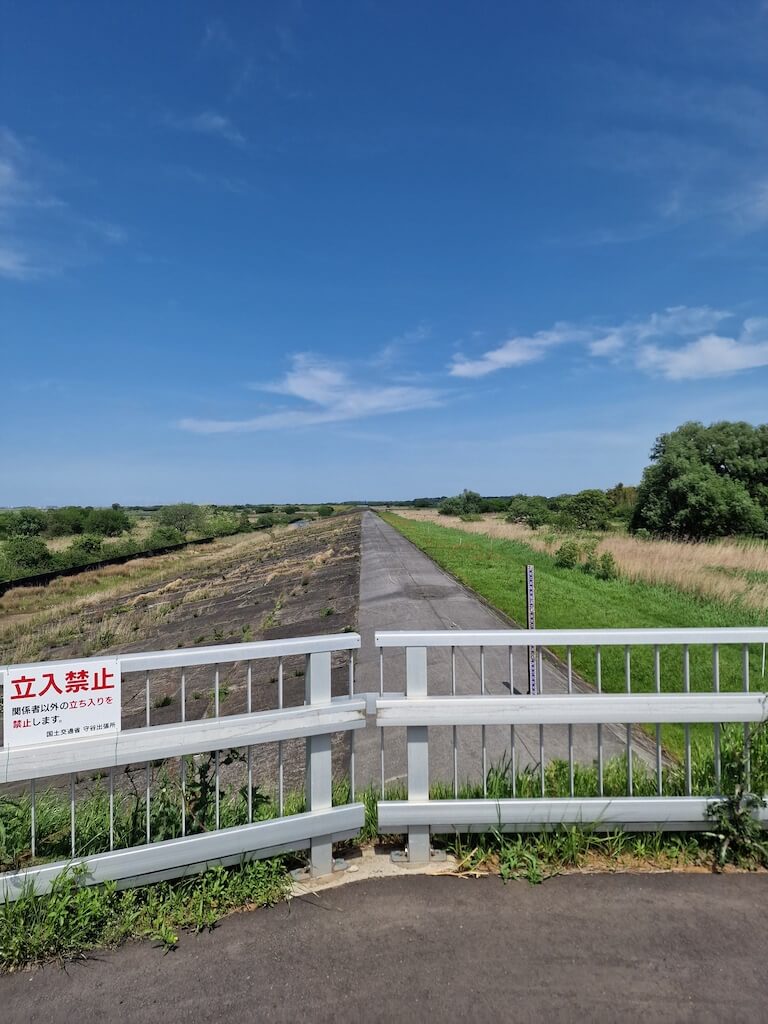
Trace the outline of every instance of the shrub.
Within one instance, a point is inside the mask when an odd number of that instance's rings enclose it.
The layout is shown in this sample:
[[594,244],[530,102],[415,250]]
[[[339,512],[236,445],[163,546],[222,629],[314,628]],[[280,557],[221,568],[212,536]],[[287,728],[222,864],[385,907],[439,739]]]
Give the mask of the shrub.
[[514,523],[523,523],[534,529],[551,521],[552,517],[545,498],[540,496],[517,495],[512,498],[507,507],[506,521]]
[[328,517],[333,515],[335,511],[334,507],[330,505],[326,504],[317,507],[317,512],[320,517]]
[[4,552],[6,562],[12,574],[19,576],[44,572],[55,568],[55,558],[48,549],[44,541],[35,536],[13,536],[6,541]]
[[618,567],[612,552],[605,552],[599,557],[595,574],[599,579],[606,580],[612,580],[618,578],[619,574]]
[[131,520],[123,510],[111,508],[100,508],[91,510],[84,519],[83,528],[86,533],[103,536],[117,537],[131,528]]
[[165,547],[170,545],[183,543],[185,539],[181,531],[171,526],[161,525],[154,528],[152,532],[147,536],[145,543],[147,549],[152,549]]
[[92,509],[76,506],[67,506],[55,509],[50,509],[47,514],[46,535],[50,537],[68,536],[75,534],[82,534],[85,530],[85,522]]
[[569,540],[564,542],[556,552],[554,560],[557,566],[563,568],[575,568],[580,564],[581,558],[581,549],[575,541]]
[[161,507],[157,514],[157,520],[160,525],[173,527],[184,534],[193,530],[198,531],[202,529],[204,516],[203,511],[200,506],[189,503],[178,503]]
[[82,534],[63,552],[63,560],[72,565],[84,564],[97,559],[102,553],[102,541],[100,537],[93,534]]
[[3,514],[0,526],[4,535],[9,536],[23,536],[28,537],[41,535],[46,526],[46,514],[36,508],[24,508],[17,511],[10,511]]
[[479,493],[465,489],[461,494],[447,498],[440,504],[439,511],[441,514],[458,516],[482,513],[484,501]]

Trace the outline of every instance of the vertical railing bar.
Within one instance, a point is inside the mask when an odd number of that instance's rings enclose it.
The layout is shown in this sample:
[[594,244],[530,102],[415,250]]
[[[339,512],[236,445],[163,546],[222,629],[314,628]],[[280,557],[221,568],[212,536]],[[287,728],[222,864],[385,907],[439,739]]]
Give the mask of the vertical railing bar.
[[114,769],[110,766],[109,773],[109,847],[110,853],[114,848]]
[[[749,723],[744,723],[744,753],[743,751],[745,790],[750,791],[751,785],[751,754],[750,731]],[[750,690],[749,644],[744,644],[742,650],[742,666],[743,688],[747,694]]]
[[[516,798],[516,746],[515,725],[510,725],[510,761],[511,783],[511,790],[512,798]],[[513,653],[513,648],[509,645],[508,650],[509,676],[510,688],[510,696],[514,696],[514,676]]]
[[[247,748],[247,761],[246,765],[247,775],[247,809],[248,823],[253,823],[253,748],[251,744]],[[252,679],[253,665],[250,659],[247,664],[246,676],[247,690],[247,713],[252,714]]]
[[[661,737],[661,726],[658,722],[655,727],[656,761],[657,795],[662,797],[663,793],[663,775]],[[659,645],[654,645],[654,686],[656,694],[660,694],[661,690],[660,679],[660,650]]]
[[[350,799],[354,802],[356,793],[355,770],[355,730],[350,730]],[[355,666],[354,655],[354,651],[350,649],[349,656],[349,694],[350,698],[354,697],[354,687],[355,683],[354,674]]]
[[75,797],[75,777],[74,773],[70,773],[70,821],[71,843],[71,855],[74,859],[76,855],[76,820]]
[[[721,793],[721,732],[720,723],[714,722],[713,727],[714,763],[716,791],[718,795]],[[720,693],[720,669],[719,644],[713,644],[713,692]]]
[[[151,767],[149,762],[146,762],[145,769],[145,831],[147,844],[151,843]],[[150,673],[148,669],[145,674],[145,700],[146,726],[149,727],[151,723],[150,686]]]
[[[453,786],[454,798],[458,798],[458,756],[457,733],[457,727],[455,724],[452,728],[453,760]],[[451,647],[451,694],[456,696],[456,650],[454,644]]]
[[[685,757],[686,795],[692,795],[692,774],[691,741],[690,724],[686,723],[684,727]],[[689,645],[685,644],[683,648],[683,687],[684,693],[690,693],[690,652]]]
[[[633,797],[633,761],[632,738],[632,723],[628,723],[626,727],[627,781],[628,795]],[[630,646],[626,644],[624,654],[625,682],[626,693],[631,695],[631,653]]]
[[[217,749],[214,753],[215,779],[215,794],[214,798],[215,818],[215,829],[219,831],[220,825],[220,753]],[[220,717],[220,674],[219,665],[217,664],[214,669],[214,718]]]
[[[545,797],[545,765],[544,742],[544,726],[539,724],[539,749],[540,771],[540,780],[541,796]],[[538,694],[544,694],[543,675],[543,657],[542,648],[538,647],[536,650],[538,673]]]
[[[278,808],[280,817],[284,816],[284,770],[283,741],[278,742]],[[278,658],[278,709],[282,711],[284,704],[284,670],[283,657]]]
[[[380,787],[381,799],[385,799],[385,736],[383,727],[379,727],[380,765]],[[384,651],[383,647],[379,649],[379,691],[382,698],[384,693]]]
[[36,790],[35,779],[30,780],[30,826],[31,836],[30,849],[32,858],[36,858]]
[[[481,728],[482,774],[483,772],[483,796],[487,799],[487,756],[486,733],[486,727],[484,724]],[[485,695],[486,690],[485,677],[485,655],[484,646],[480,645],[480,685],[481,695]]]
[[[568,752],[569,774],[569,794],[572,799],[575,793],[574,776],[574,760],[573,737],[573,724],[568,724]],[[572,653],[572,649],[569,645],[567,648],[567,692],[572,695],[573,692]]]
[[[183,754],[180,759],[180,786],[181,808],[181,837],[186,836],[186,758]],[[183,666],[181,670],[180,688],[181,710],[181,722],[185,724],[186,718],[186,671]]]
[[[406,731],[407,773],[407,785],[408,801],[430,800],[429,771],[428,726],[407,726]],[[406,700],[428,697],[428,647],[406,647]],[[428,824],[409,825],[407,839],[408,859],[410,863],[430,863],[430,830]]]
[[[597,727],[598,779],[599,796],[604,796],[604,767],[603,754],[602,731],[602,725],[598,723]],[[598,645],[595,649],[595,660],[596,688],[598,694],[602,692],[602,674],[601,649]]]

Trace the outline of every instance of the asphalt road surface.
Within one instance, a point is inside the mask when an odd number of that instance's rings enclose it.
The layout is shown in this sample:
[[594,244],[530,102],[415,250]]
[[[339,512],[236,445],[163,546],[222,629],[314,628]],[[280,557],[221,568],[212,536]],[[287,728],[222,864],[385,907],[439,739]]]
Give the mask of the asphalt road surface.
[[[510,624],[442,570],[434,562],[371,511],[363,513],[362,530],[359,619],[362,647],[356,669],[356,691],[378,691],[380,687],[380,659],[374,647],[375,630],[508,629]],[[510,678],[516,693],[528,692],[526,649],[514,648],[511,674],[508,648],[488,648],[485,653],[485,692],[497,695],[510,694]],[[376,729],[370,728],[356,735],[356,776],[360,786],[381,781],[380,740]],[[482,737],[480,727],[461,727],[458,731],[458,781],[482,779]],[[452,729],[430,729],[430,779],[451,782],[454,776]],[[456,692],[463,694],[481,693],[480,649],[456,648]],[[405,730],[387,729],[385,744],[385,781],[390,783],[406,776]],[[429,694],[449,694],[451,690],[450,648],[433,649],[428,654]],[[539,731],[537,727],[515,729],[515,761],[519,769],[540,764]],[[486,764],[498,764],[511,757],[512,738],[509,727],[489,726],[486,730]],[[405,692],[405,655],[401,650],[384,651],[384,690],[390,692]],[[597,757],[597,727],[573,727],[573,760],[591,765]],[[544,734],[545,760],[568,757],[568,727],[545,727]],[[567,674],[560,666],[544,660],[543,692],[567,692]],[[626,729],[605,726],[602,731],[604,758],[625,753]],[[651,758],[646,738],[638,734],[635,754]],[[522,579],[509,584],[523,587]]]
[[166,955],[146,941],[69,965],[0,977],[0,1019],[6,1024],[100,1024],[106,1020],[133,1024],[278,1021],[303,1022],[479,1021],[550,1022],[751,1022],[765,1020],[768,1013],[763,955],[768,939],[768,875],[649,874],[645,875],[584,875],[556,878],[536,887],[524,882],[502,884],[498,878],[411,877],[351,884],[264,910],[232,916],[211,933],[183,936],[178,950]]

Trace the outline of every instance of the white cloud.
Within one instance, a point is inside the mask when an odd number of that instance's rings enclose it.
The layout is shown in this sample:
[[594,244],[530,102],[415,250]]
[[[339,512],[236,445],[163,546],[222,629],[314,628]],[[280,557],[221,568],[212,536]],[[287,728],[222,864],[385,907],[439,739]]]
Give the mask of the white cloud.
[[590,332],[566,323],[556,323],[552,329],[540,331],[530,336],[514,336],[498,347],[487,351],[479,359],[469,359],[460,355],[456,356],[450,368],[450,374],[457,377],[472,378],[482,377],[502,369],[513,368],[543,359],[550,348],[567,342],[588,341],[592,336]]
[[0,126],[0,277],[22,281],[58,272],[93,256],[96,248],[106,243],[119,244],[125,241],[127,235],[122,227],[108,221],[85,216],[54,192],[50,180],[55,176],[48,161],[31,146],[8,129]]
[[8,244],[2,243],[0,247],[0,277],[5,277],[10,279],[22,281],[29,280],[40,275],[43,269],[32,264],[30,255],[21,248],[14,247],[12,243]]
[[166,123],[177,130],[221,138],[235,145],[243,145],[246,140],[244,135],[232,122],[229,118],[214,111],[208,110],[196,115],[181,117],[166,115]]
[[740,330],[731,336],[720,331],[724,321],[734,319],[730,313],[707,306],[693,307],[675,306],[641,319],[632,319],[610,327],[584,326],[558,323],[550,330],[513,338],[473,360],[457,355],[449,368],[452,376],[468,378],[482,377],[499,370],[520,367],[545,358],[553,347],[567,343],[581,343],[592,357],[619,361],[636,369],[671,380],[696,379],[721,376],[768,365],[768,318],[752,318],[744,321]]
[[698,379],[723,376],[768,365],[768,318],[754,318],[746,321],[738,338],[709,333],[679,348],[648,345],[642,347],[638,355],[638,366],[642,369],[660,373],[669,380]]
[[269,412],[244,420],[207,420],[188,417],[178,424],[183,430],[208,434],[290,429],[366,418],[435,407],[443,402],[441,394],[436,389],[403,385],[376,385],[362,384],[352,379],[346,370],[306,354],[294,356],[292,367],[279,382],[253,386],[258,390],[265,391],[299,400],[302,404]]
[[404,350],[419,344],[429,338],[432,332],[431,326],[424,322],[420,322],[415,328],[393,338],[377,352],[371,361],[373,365],[381,368],[388,367],[399,361]]

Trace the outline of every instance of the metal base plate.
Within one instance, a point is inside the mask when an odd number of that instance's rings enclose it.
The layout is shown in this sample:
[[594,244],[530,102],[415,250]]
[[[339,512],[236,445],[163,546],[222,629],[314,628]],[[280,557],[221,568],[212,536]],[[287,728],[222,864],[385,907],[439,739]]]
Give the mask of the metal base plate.
[[[390,857],[391,861],[396,864],[407,864],[411,863],[407,849],[403,850],[396,850],[391,852]],[[430,849],[430,863],[446,862],[447,858],[447,853],[443,850]]]
[[[289,873],[293,880],[298,882],[307,881],[312,878],[311,868],[307,865],[293,870]],[[345,871],[349,866],[347,862],[344,858],[334,858],[332,868],[333,873]]]

